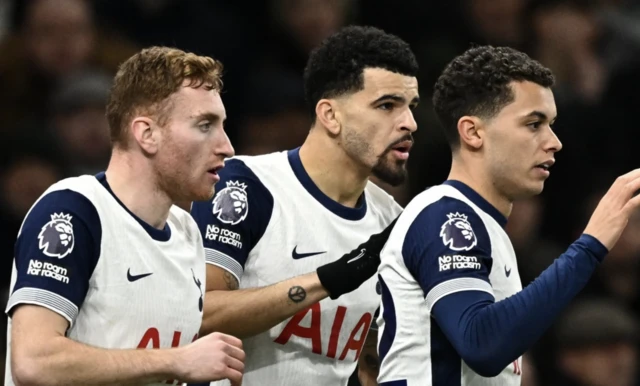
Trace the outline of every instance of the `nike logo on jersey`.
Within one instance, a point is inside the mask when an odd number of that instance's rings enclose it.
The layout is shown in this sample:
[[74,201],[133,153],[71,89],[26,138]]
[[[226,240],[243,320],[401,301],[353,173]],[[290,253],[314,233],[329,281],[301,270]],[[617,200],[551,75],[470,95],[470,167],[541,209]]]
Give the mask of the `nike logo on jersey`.
[[298,253],[297,250],[297,246],[295,246],[292,252],[292,255],[293,259],[300,259],[308,257],[323,254],[327,252],[325,251],[321,252],[303,253]]
[[506,265],[504,268],[505,272],[505,274],[508,278],[509,277],[511,273],[511,269],[507,269]]
[[130,271],[130,267],[127,272],[127,277],[128,281],[133,282],[146,277],[152,275],[152,273],[148,273],[137,275],[131,275]]
[[355,257],[347,261],[347,265],[348,264],[359,259],[364,256],[365,252],[366,254],[366,249],[362,248],[364,249],[361,249],[360,254],[359,254]]

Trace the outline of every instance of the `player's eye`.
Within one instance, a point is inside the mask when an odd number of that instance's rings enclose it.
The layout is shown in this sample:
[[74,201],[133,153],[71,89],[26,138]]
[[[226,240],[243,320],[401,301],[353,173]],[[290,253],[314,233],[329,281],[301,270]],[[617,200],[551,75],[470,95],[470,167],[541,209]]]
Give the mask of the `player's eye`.
[[391,102],[387,102],[378,106],[379,109],[384,110],[390,111],[391,110],[394,108],[394,104]]
[[535,122],[534,122],[527,124],[527,126],[534,130],[539,128],[542,123],[543,122],[537,121]]
[[201,131],[205,132],[210,131],[211,127],[211,123],[209,122],[204,122],[198,125]]

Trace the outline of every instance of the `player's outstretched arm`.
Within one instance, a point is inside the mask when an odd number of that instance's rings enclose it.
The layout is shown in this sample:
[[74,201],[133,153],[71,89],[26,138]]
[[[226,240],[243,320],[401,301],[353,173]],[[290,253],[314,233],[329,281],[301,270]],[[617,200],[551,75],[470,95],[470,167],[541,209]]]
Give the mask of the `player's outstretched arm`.
[[376,273],[380,260],[380,253],[395,223],[395,221],[381,233],[371,236],[370,239],[336,261],[320,267],[314,272],[289,279],[266,287],[246,289],[238,289],[237,279],[227,271],[214,265],[207,264],[207,292],[205,297],[203,323],[200,331],[202,335],[217,331],[233,335],[242,338],[252,336],[267,330],[315,303],[327,297],[334,299],[357,288]]
[[189,345],[179,348],[152,350],[110,350],[91,347],[77,342],[64,336],[69,322],[57,313],[43,307],[25,304],[17,307],[13,313],[11,335],[11,365],[14,381],[18,386],[45,385],[116,385],[141,384],[176,379],[186,382],[204,382],[228,378],[232,380],[232,385],[240,385],[244,368],[244,353],[239,339],[221,334],[214,334],[200,339]]
[[596,208],[584,233],[577,241],[533,282],[522,291],[506,299],[493,303],[493,297],[485,292],[465,291],[450,294],[437,301],[433,307],[432,314],[443,331],[459,354],[472,369],[483,376],[495,376],[534,344],[553,322],[557,316],[586,284],[599,263],[616,243],[627,224],[630,216],[640,205],[640,196],[633,196],[640,188],[640,168],[618,178]]
[[223,332],[241,338],[252,336],[267,330],[291,316],[328,296],[328,292],[321,284],[315,272],[300,276],[268,286],[258,288],[238,289],[237,279],[231,275],[223,268],[207,264],[207,291],[205,295],[203,319],[199,335],[209,334],[216,331]]

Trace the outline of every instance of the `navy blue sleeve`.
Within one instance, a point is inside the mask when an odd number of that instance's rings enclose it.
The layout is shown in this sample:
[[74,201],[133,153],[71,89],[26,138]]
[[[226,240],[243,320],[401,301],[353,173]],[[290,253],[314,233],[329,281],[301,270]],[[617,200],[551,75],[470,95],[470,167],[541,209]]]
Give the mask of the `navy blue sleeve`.
[[423,209],[414,220],[405,237],[402,252],[406,266],[422,287],[429,310],[442,298],[452,293],[463,291],[481,291],[493,299],[493,293],[489,280],[492,264],[490,239],[483,221],[468,204],[451,197],[444,197]]
[[508,298],[494,303],[493,297],[481,292],[463,292],[451,294],[439,301],[432,310],[432,315],[446,336],[465,363],[477,373],[486,377],[493,377],[528,350],[550,326],[558,315],[586,284],[597,266],[609,251],[596,239],[588,235],[582,235],[578,240],[533,282],[520,292]]
[[15,246],[15,266],[17,279],[8,302],[6,313],[10,316],[13,309],[20,304],[33,304],[43,306],[60,314],[72,324],[75,319],[87,293],[89,282],[99,258],[102,231],[98,214],[94,206],[85,196],[71,190],[62,190],[49,193],[36,203],[25,219]]
[[220,180],[216,185],[216,193],[212,200],[204,202],[194,202],[191,209],[191,213],[199,227],[203,240],[207,263],[219,266],[229,271],[239,280],[242,275],[245,263],[250,252],[265,232],[273,210],[274,200],[271,194],[251,169],[238,159],[227,160],[225,167],[219,171]]

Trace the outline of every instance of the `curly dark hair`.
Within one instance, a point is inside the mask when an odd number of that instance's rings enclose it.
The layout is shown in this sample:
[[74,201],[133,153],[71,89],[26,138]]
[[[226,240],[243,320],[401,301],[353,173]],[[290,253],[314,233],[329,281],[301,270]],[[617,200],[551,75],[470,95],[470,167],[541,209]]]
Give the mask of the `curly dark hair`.
[[462,116],[469,115],[485,118],[490,118],[498,114],[503,108],[514,100],[515,96],[509,84],[514,81],[529,81],[548,88],[554,85],[554,76],[550,70],[524,53],[508,47],[478,46],[469,49],[451,61],[446,67],[434,86],[434,91],[432,100],[435,112],[443,127],[446,138],[453,150],[457,149],[460,145],[457,123]]
[[408,43],[396,36],[373,27],[363,26],[348,26],[326,39],[311,52],[304,73],[304,82],[305,96],[311,117],[315,118],[315,108],[318,101],[324,98],[331,98],[345,94],[359,91],[364,88],[364,78],[363,73],[365,68],[380,68],[407,76],[417,76],[418,70],[418,63]]

